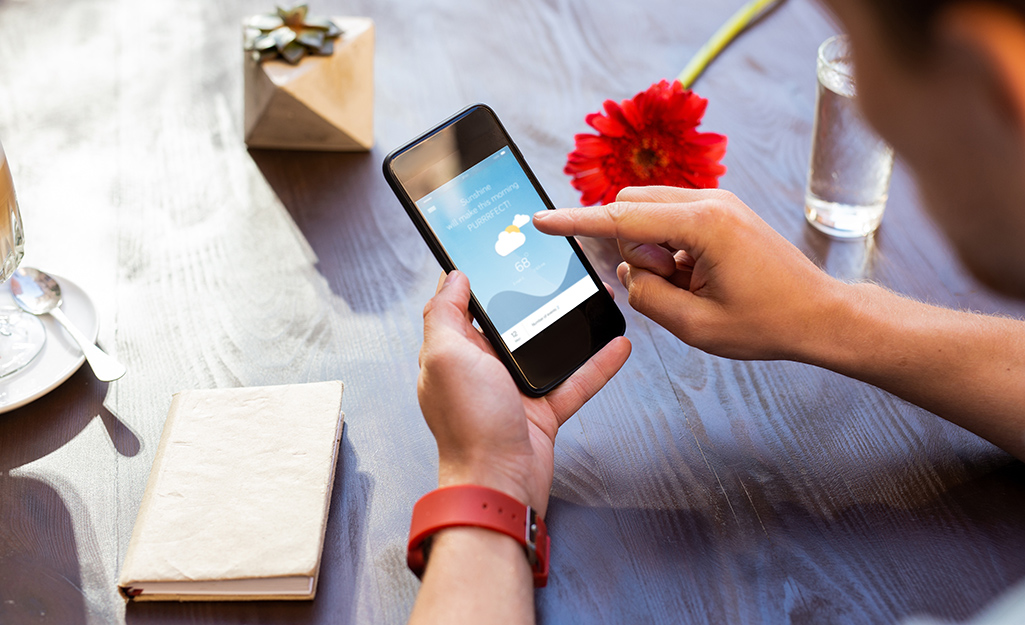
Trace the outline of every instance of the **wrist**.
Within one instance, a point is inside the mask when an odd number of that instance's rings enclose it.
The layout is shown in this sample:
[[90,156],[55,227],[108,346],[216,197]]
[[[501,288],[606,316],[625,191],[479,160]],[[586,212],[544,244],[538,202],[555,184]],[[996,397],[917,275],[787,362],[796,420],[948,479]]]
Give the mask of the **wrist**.
[[423,495],[414,505],[407,548],[407,563],[416,576],[422,576],[436,537],[440,532],[454,528],[479,528],[508,538],[521,547],[521,554],[529,564],[536,586],[542,587],[547,583],[550,542],[544,521],[537,511],[502,492],[476,485],[461,485],[441,488]]
[[439,459],[439,488],[460,485],[473,485],[486,487],[499,491],[536,510],[543,516],[547,506],[547,492],[543,498],[532,494],[527,484],[529,480],[524,476],[520,476],[511,471],[501,468],[501,463],[460,463]]
[[799,342],[800,348],[794,360],[829,369],[850,376],[863,359],[873,359],[874,346],[881,341],[886,330],[885,325],[886,305],[880,306],[880,300],[889,293],[884,289],[871,283],[846,283],[830,278],[832,283],[808,315],[811,327],[803,341]]
[[[425,574],[425,580],[432,570],[432,564],[443,563],[451,559],[459,562],[464,570],[468,568],[465,563],[472,562],[480,569],[493,570],[495,566],[506,572],[498,577],[507,578],[510,574],[529,588],[533,587],[531,570],[522,546],[510,536],[485,528],[470,526],[461,526],[441,529],[432,536],[431,554]],[[442,564],[436,568],[449,568]]]

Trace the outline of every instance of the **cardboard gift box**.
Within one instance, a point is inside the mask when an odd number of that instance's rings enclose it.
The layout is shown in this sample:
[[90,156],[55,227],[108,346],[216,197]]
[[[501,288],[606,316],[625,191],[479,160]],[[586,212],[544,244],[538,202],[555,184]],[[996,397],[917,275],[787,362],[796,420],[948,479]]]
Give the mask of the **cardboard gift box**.
[[344,32],[335,40],[332,53],[324,56],[310,55],[293,65],[281,58],[260,61],[247,51],[245,55],[245,143],[250,147],[301,150],[342,151],[367,151],[373,146],[373,79],[374,25],[371,19],[363,17],[334,17],[330,19]]

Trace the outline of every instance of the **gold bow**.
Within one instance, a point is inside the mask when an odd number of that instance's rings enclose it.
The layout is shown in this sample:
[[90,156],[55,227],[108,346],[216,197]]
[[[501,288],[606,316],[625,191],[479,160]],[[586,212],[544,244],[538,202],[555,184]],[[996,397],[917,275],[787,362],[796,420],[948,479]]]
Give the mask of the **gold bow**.
[[330,56],[334,49],[334,40],[344,32],[330,19],[318,17],[308,17],[308,4],[300,4],[288,9],[277,7],[277,13],[254,15],[245,22],[245,50],[250,51],[254,60],[261,62],[268,59],[280,57],[292,64],[297,64],[307,54]]

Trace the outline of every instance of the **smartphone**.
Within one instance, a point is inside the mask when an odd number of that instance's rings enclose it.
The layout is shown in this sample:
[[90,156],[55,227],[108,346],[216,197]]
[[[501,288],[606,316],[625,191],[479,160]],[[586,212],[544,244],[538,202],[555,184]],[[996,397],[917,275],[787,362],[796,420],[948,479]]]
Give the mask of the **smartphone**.
[[573,238],[544,235],[532,226],[533,213],[554,207],[495,113],[488,106],[479,103],[460,112],[423,135],[389,154],[383,164],[385,177],[445,272],[457,269],[468,275],[471,289],[470,312],[524,393],[538,398],[557,386],[612,339],[625,333],[625,319]]

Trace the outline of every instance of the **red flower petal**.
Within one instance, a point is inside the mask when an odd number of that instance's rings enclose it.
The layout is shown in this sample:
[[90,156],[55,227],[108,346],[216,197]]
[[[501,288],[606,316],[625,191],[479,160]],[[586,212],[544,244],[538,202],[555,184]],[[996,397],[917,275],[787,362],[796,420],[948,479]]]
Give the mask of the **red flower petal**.
[[579,134],[575,136],[575,150],[568,155],[564,172],[572,177],[572,185],[582,193],[581,200],[584,205],[613,202],[619,191],[628,186],[664,185],[694,188],[715,188],[726,169],[720,162],[726,153],[727,137],[721,134],[696,132],[707,107],[708,101],[683,88],[679,82],[662,80],[632,98],[618,103],[607,99],[603,104],[604,111],[587,115],[584,121],[600,134]]
[[618,105],[608,99],[605,104],[608,115],[603,115],[600,113],[589,114],[584,120],[602,135],[613,137],[621,137],[626,133],[627,129],[621,115],[618,111]]
[[584,157],[598,157],[608,155],[612,153],[612,148],[610,143],[605,137],[587,134],[579,134],[575,136],[576,145],[576,149],[574,153]]

